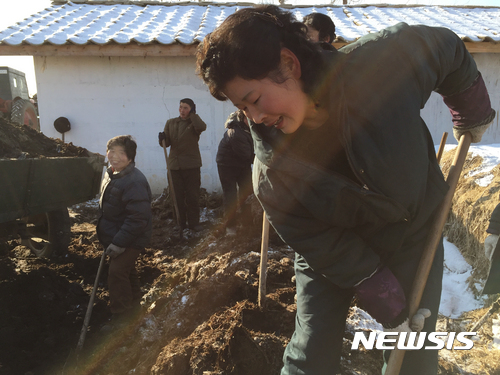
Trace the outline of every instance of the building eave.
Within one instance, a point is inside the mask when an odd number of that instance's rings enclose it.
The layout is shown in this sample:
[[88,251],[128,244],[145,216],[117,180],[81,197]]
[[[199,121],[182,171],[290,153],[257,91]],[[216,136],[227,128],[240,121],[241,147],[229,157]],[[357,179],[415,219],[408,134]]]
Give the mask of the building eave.
[[[185,45],[177,43],[168,45],[156,44],[143,45],[139,44],[114,44],[98,45],[94,44],[76,45],[72,44],[58,45],[45,44],[41,45],[32,45],[28,44],[18,45],[10,45],[0,43],[0,55],[9,56],[86,56],[109,57],[123,57],[127,56],[134,57],[175,57],[192,56],[196,54],[197,44]],[[500,53],[500,43],[488,42],[465,42],[466,47],[470,53]],[[333,43],[335,48],[340,48],[349,43]]]
[[114,44],[98,45],[94,44],[76,45],[71,44],[59,45],[52,45],[48,44],[38,45],[31,45],[27,44],[11,46],[4,44],[0,44],[0,55],[15,55],[38,56],[87,56],[110,57],[126,56],[145,57],[149,56],[152,57],[193,56],[196,52],[197,44],[188,45],[178,44],[172,44],[168,45],[156,44],[145,45],[128,43],[130,44]]

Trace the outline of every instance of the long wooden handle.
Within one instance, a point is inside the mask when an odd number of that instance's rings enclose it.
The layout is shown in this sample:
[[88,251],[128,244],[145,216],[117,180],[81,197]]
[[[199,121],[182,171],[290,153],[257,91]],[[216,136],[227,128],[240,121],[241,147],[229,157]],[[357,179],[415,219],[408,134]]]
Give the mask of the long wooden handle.
[[269,222],[264,211],[263,216],[262,238],[261,243],[261,252],[260,267],[259,280],[258,303],[258,307],[265,308],[266,291],[267,273],[268,248],[269,234]]
[[93,307],[95,297],[102,268],[105,258],[105,249],[103,249],[103,254],[102,254],[96,277],[91,295],[84,320],[84,321],[79,339],[76,350],[77,353],[79,353],[83,347],[88,327],[91,314]]
[[438,164],[440,163],[444,150],[445,147],[448,134],[447,132],[444,132],[442,136],[439,148],[436,157]]
[[[428,235],[427,241],[417,271],[409,301],[409,317],[411,319],[418,309],[439,242],[442,237],[442,232],[450,211],[454,194],[471,142],[471,134],[467,132],[461,136],[459,144],[446,181],[450,187],[439,208],[432,227]],[[405,351],[396,348],[390,355],[385,375],[398,375],[404,358]],[[432,313],[438,313],[437,311]]]
[[[165,143],[165,140],[163,140],[162,143],[163,148],[165,157],[167,172],[167,177],[172,198],[174,205],[175,212],[177,219],[178,225],[182,228],[181,224],[181,220],[177,203],[175,191],[172,179],[171,172],[168,166],[168,155]],[[181,230],[180,235],[182,238],[182,232]]]

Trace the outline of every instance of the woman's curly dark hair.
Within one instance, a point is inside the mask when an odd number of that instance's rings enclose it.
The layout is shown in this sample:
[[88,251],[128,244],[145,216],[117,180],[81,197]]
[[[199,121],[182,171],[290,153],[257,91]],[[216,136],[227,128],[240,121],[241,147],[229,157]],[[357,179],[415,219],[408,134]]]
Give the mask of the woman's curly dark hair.
[[280,58],[281,48],[287,48],[296,55],[301,65],[303,91],[309,95],[314,89],[323,66],[323,60],[317,46],[306,39],[307,28],[304,24],[297,21],[291,12],[285,11],[274,5],[268,5],[241,9],[231,15],[217,28],[211,33],[207,35],[199,46],[197,52],[197,72],[207,85],[213,97],[222,101],[228,100],[223,91],[227,83],[238,76],[244,79],[262,79],[268,77],[279,83],[285,80],[280,71]]

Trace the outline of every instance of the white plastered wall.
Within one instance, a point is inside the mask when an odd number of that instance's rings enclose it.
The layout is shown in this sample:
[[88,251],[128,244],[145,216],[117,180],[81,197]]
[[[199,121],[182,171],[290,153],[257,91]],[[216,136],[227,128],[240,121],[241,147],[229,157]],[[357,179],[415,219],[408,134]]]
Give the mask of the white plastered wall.
[[[206,123],[208,128],[202,135],[199,141],[203,164],[201,171],[202,185],[209,192],[221,190],[215,160],[218,144],[223,134],[225,121],[234,108],[230,102],[219,102],[211,97],[207,89],[195,73],[195,57],[81,57],[34,57],[42,133],[50,137],[61,138],[61,134],[54,129],[53,123],[56,118],[63,116],[69,118],[72,128],[65,136],[65,141],[104,154],[107,140],[116,135],[131,134],[137,140],[138,146],[136,165],[148,177],[153,193],[160,194],[167,185],[164,154],[157,141],[158,132],[162,130],[167,119],[178,116],[178,107],[180,98],[189,97],[195,101],[198,113]],[[433,93],[421,114],[429,128],[435,144],[439,144],[444,131],[449,133],[447,143],[457,143],[453,137],[451,118],[447,108],[438,94]],[[478,54],[474,57],[485,80],[493,106],[498,111],[500,107],[500,54]],[[500,143],[499,121],[498,116],[483,137],[481,144]]]
[[[497,115],[494,121],[483,136],[480,144],[491,144],[500,143],[500,130],[499,126],[500,104],[500,53],[483,53],[473,55],[475,61],[482,75],[489,93],[492,107],[497,111]],[[421,113],[422,117],[426,123],[434,140],[434,144],[439,145],[443,132],[448,132],[447,144],[458,144],[453,135],[451,116],[449,110],[443,102],[442,98],[439,94],[433,93],[432,94]]]
[[135,138],[138,144],[136,165],[148,178],[153,193],[160,194],[167,185],[166,164],[163,150],[158,144],[158,132],[162,131],[167,119],[178,116],[179,100],[186,97],[193,99],[196,104],[197,112],[207,125],[207,130],[201,134],[199,144],[202,157],[201,179],[203,187],[209,192],[221,190],[215,160],[218,144],[223,134],[225,120],[234,109],[231,103],[222,103],[212,98],[204,84],[195,74],[195,57],[79,57],[34,57],[37,82],[41,131],[49,137],[62,138],[53,125],[55,119],[62,116],[68,118],[71,124],[71,130],[64,135],[65,141],[86,148],[91,151],[105,154],[107,141],[116,135],[129,134]]

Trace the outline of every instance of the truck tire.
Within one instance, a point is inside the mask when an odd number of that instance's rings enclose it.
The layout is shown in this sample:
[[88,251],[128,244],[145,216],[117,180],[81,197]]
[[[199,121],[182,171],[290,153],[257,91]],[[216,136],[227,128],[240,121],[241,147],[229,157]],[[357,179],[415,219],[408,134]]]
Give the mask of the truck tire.
[[22,124],[29,126],[35,130],[40,131],[39,123],[35,106],[28,100],[20,99],[12,103],[10,118],[11,122]]
[[57,255],[62,255],[67,253],[71,235],[71,225],[68,210],[66,208],[31,216],[25,219],[27,232],[27,236],[22,240],[22,244],[28,247],[38,257],[50,257],[52,254]]

